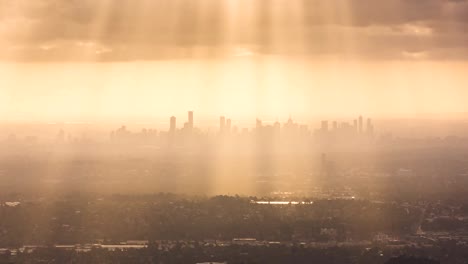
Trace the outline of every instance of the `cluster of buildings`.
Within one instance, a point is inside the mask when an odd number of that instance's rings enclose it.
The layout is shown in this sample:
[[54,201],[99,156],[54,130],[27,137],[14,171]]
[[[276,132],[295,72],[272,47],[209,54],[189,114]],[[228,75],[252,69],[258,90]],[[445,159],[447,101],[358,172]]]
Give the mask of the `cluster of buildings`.
[[[184,123],[183,127],[183,131],[189,132],[193,132],[194,128],[194,113],[193,111],[189,111],[188,114],[188,121]],[[173,115],[170,119],[170,124],[169,133],[170,135],[174,135],[175,134],[177,130],[177,126],[176,117],[174,116]]]
[[[374,125],[370,117],[366,120],[361,116],[355,119],[351,123],[325,120],[321,121],[321,125],[318,129],[312,130],[306,125],[297,123],[290,117],[284,124],[277,121],[273,123],[265,123],[260,119],[256,119],[255,127],[251,129],[245,128],[239,130],[237,126],[234,126],[232,120],[224,116],[220,116],[216,135],[223,137],[246,136],[256,136],[265,141],[278,140],[282,140],[291,142],[304,140],[306,138],[314,138],[320,141],[327,142],[337,142],[342,143],[346,141],[353,142],[357,140],[372,139],[374,134]],[[150,129],[144,129],[139,133],[133,134],[124,126],[111,133],[111,140],[116,141],[130,140],[134,142],[136,138],[141,141],[150,140],[158,140],[181,141],[203,135],[195,126],[194,121],[194,111],[188,111],[187,120],[182,127],[178,126],[177,119],[174,115],[170,117],[168,130],[160,132]]]
[[[352,123],[334,121],[330,122],[327,120],[322,120],[320,128],[314,131],[315,134],[324,134],[345,132],[346,133],[353,133],[363,135],[374,135],[374,125],[371,118],[367,118],[365,126],[363,116],[359,116],[356,120],[355,118]],[[296,123],[290,117],[287,122],[283,124],[277,121],[272,124],[265,125],[261,119],[256,119],[256,123],[254,131],[257,133],[282,133],[286,135],[310,134],[310,131],[307,125]],[[232,120],[223,116],[219,116],[219,123],[218,132],[222,135],[239,133],[238,127],[232,125]],[[190,132],[194,131],[194,111],[188,111],[188,121],[184,123],[183,127],[180,131]],[[168,133],[171,135],[175,135],[178,131],[177,126],[177,120],[175,116],[171,116],[170,119],[170,125]],[[239,132],[245,133],[250,131],[246,127]]]
[[364,126],[364,119],[361,115],[356,119],[354,119],[352,123],[344,122],[338,123],[337,121],[333,121],[330,127],[330,125],[329,121],[325,120],[321,122],[321,126],[320,131],[321,133],[338,132],[348,132],[360,134],[365,134],[372,135],[374,132],[374,125],[371,118],[367,118],[365,129]]

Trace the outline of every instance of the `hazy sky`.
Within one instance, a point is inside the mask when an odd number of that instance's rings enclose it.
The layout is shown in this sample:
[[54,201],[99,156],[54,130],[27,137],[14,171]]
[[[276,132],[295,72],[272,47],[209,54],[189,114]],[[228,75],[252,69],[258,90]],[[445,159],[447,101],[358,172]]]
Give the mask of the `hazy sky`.
[[157,0],[0,0],[0,114],[3,120],[26,119],[71,119],[159,117],[182,113],[189,109],[205,114],[225,114],[240,118],[250,116],[286,116],[290,114],[301,116],[340,115],[351,113],[386,114],[465,112],[468,93],[468,1],[458,0]]

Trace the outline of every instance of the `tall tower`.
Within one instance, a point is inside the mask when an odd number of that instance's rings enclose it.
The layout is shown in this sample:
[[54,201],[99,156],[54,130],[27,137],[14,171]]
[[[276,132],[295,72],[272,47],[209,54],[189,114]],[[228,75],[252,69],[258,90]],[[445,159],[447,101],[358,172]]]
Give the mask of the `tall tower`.
[[280,122],[276,121],[274,124],[274,130],[276,135],[280,135],[281,127],[281,126]]
[[189,129],[193,129],[194,127],[193,111],[189,111],[188,114],[188,127]]
[[329,127],[328,123],[329,122],[325,120],[321,122],[321,128],[322,132],[328,132]]
[[367,132],[369,135],[373,135],[374,129],[374,125],[373,127],[372,121],[369,117],[367,120],[367,129],[366,127]]
[[176,117],[174,116],[173,115],[170,119],[170,129],[169,131],[171,135],[174,135],[176,130]]
[[262,121],[261,120],[257,118],[256,121],[256,128],[258,132],[262,127]]
[[227,119],[226,122],[226,130],[229,134],[231,131],[231,126],[232,128],[231,119]]
[[363,133],[363,117],[361,116],[359,116],[359,133]]
[[225,131],[226,121],[224,116],[221,116],[220,119],[219,127],[220,131],[221,134],[225,133]]

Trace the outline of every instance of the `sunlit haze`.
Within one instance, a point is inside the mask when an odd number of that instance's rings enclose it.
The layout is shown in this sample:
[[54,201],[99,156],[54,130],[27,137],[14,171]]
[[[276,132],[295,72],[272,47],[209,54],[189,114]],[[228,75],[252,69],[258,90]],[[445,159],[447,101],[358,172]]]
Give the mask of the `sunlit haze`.
[[286,117],[290,115],[306,118],[361,113],[377,116],[400,116],[410,114],[453,114],[464,112],[468,81],[466,60],[468,53],[466,28],[468,5],[465,1],[387,1],[383,3],[367,0],[326,1],[322,0],[304,1],[227,1],[190,0],[162,1],[114,1],[108,0],[90,1],[9,1],[0,1],[0,116],[3,121],[93,121],[112,118],[127,120],[137,119],[148,121],[174,114],[183,114],[188,108],[207,118],[221,114],[230,115],[237,119]]
[[108,263],[189,264],[459,264],[468,261],[468,0],[0,0],[0,263],[62,263],[95,264]]

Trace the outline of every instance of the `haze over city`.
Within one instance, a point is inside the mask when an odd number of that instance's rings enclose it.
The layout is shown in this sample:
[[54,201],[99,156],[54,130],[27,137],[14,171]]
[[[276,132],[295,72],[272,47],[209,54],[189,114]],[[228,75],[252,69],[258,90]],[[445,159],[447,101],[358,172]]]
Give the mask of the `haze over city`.
[[0,0],[0,263],[198,263],[463,264],[468,258],[468,74],[468,0],[29,0]]

